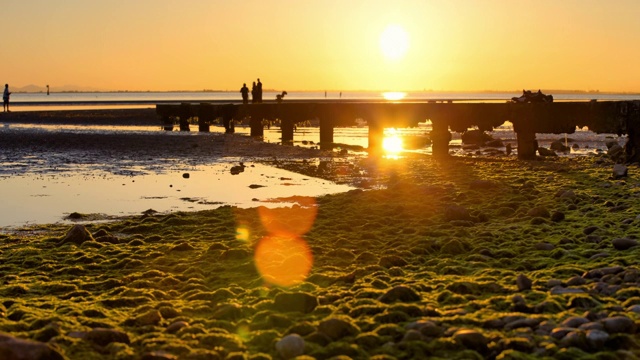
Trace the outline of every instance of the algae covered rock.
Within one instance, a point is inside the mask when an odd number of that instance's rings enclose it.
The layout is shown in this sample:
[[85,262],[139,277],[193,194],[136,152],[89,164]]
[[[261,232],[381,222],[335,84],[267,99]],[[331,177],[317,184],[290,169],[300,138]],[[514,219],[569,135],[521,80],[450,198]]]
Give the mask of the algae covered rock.
[[304,351],[305,343],[304,339],[297,334],[290,334],[280,339],[276,344],[276,349],[282,358],[287,359],[294,358],[298,356],[303,355]]
[[348,321],[342,319],[336,318],[331,318],[321,322],[318,327],[318,331],[331,339],[335,341],[347,336],[354,336],[360,333],[360,331],[357,326]]
[[288,293],[290,292],[281,292],[276,295],[274,301],[274,308],[279,311],[288,312],[292,312],[311,313],[318,305],[318,298],[312,295],[304,292]]
[[64,358],[59,352],[48,345],[48,344],[35,341],[16,338],[9,335],[0,333],[0,358],[5,359],[38,360],[63,360]]
[[79,245],[86,241],[95,241],[92,235],[84,225],[78,224],[74,224],[69,230],[66,234],[58,244],[60,246],[68,243],[72,243],[78,245]]
[[378,300],[381,302],[389,304],[397,301],[404,302],[413,302],[420,301],[421,297],[414,290],[410,288],[405,286],[401,285],[394,287],[379,297]]

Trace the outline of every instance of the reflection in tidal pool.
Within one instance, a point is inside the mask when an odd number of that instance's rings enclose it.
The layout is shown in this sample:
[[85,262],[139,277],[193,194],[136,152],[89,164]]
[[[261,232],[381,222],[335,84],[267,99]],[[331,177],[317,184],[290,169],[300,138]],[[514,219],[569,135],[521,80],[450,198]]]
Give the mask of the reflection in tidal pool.
[[63,222],[65,217],[74,212],[85,214],[103,214],[107,216],[123,216],[140,214],[149,209],[164,213],[179,211],[195,211],[215,208],[224,205],[243,207],[265,206],[269,207],[290,206],[290,203],[266,201],[271,199],[295,196],[312,196],[349,191],[351,187],[259,164],[246,163],[244,171],[235,176],[230,173],[231,164],[220,164],[194,167],[188,171],[178,171],[134,176],[118,175],[96,171],[88,173],[68,172],[61,174],[6,176],[0,178],[0,187],[8,191],[3,191],[4,204],[0,216],[0,226],[19,226],[27,224]]

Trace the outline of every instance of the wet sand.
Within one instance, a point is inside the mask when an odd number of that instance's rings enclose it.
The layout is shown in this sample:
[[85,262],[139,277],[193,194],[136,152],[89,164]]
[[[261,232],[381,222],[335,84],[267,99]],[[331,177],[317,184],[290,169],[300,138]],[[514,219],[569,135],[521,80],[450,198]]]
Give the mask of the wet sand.
[[[42,225],[0,235],[0,331],[18,339],[29,339],[67,358],[150,359],[280,359],[303,355],[314,359],[519,358],[633,358],[640,355],[638,334],[640,299],[639,238],[640,234],[639,167],[630,165],[627,178],[611,178],[613,163],[605,154],[571,158],[551,158],[525,162],[502,156],[440,159],[418,155],[397,159],[322,157],[328,154],[225,136],[192,134],[178,142],[143,139],[66,138],[46,143],[46,138],[6,140],[16,152],[32,149],[71,155],[75,141],[95,159],[128,160],[142,162],[173,156],[178,148],[192,161],[215,154],[265,155],[266,160],[304,172],[349,181],[366,189],[316,198],[298,199],[300,206],[280,210],[223,208],[209,211],[163,215],[149,213],[109,223],[89,223],[72,231],[68,225]],[[117,144],[117,155],[103,144]]]

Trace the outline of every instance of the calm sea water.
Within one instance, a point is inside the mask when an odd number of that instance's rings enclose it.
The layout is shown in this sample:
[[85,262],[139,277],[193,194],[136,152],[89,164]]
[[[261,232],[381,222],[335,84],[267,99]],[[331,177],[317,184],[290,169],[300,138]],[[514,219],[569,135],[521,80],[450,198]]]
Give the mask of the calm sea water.
[[[239,92],[105,92],[83,93],[52,93],[48,95],[44,93],[12,93],[11,102],[14,107],[14,111],[25,110],[37,106],[47,106],[64,107],[85,105],[94,107],[132,106],[151,105],[164,102],[239,102],[241,98]],[[284,100],[385,100],[390,95],[404,95],[403,99],[411,101],[430,100],[475,101],[505,101],[515,96],[521,96],[520,92],[408,92],[404,93],[392,92],[374,92],[304,91],[289,91]],[[594,99],[601,100],[640,100],[640,94],[575,93],[557,93],[553,94],[555,101],[586,101]],[[280,92],[272,91],[266,91],[263,97],[265,101],[274,100]]]
[[[88,172],[80,166],[63,175],[57,173],[43,174],[35,169],[37,162],[29,162],[29,170],[20,176],[8,174],[0,176],[0,184],[9,197],[4,200],[11,212],[0,210],[0,229],[36,223],[65,222],[64,217],[72,212],[95,213],[117,216],[136,214],[150,208],[163,212],[199,210],[213,208],[226,204],[244,207],[264,205],[260,200],[298,195],[309,196],[346,191],[350,188],[272,168],[261,168],[259,164],[241,176],[232,176],[228,170],[230,165],[224,162],[205,167],[182,169],[167,173],[151,174],[134,178],[112,174],[106,171]],[[240,97],[234,92],[195,92],[131,93],[53,93],[48,96],[44,93],[18,93],[12,95],[12,111],[136,107],[152,107],[159,102],[194,102],[217,101],[237,102]],[[584,155],[606,151],[605,141],[616,140],[622,145],[625,138],[607,134],[595,134],[586,130],[579,130],[567,137],[555,134],[536,134],[541,146],[548,146],[551,141],[559,140],[580,145],[562,156]],[[124,127],[102,126],[2,124],[0,117],[0,136],[3,131],[34,131],[86,133],[106,133],[127,131],[140,132],[162,132],[160,125],[152,127]],[[406,100],[505,101],[519,93],[446,93],[422,92],[406,94]],[[326,99],[324,92],[292,92],[285,99],[306,100],[384,100],[383,93],[363,92],[327,92]],[[335,128],[334,142],[368,147],[368,129],[364,127]],[[554,94],[555,100],[639,100],[639,95],[584,93],[580,94]],[[294,134],[294,146],[315,147],[319,139],[319,129],[299,127]],[[424,123],[415,128],[399,129],[387,129],[406,139],[426,138],[431,129],[430,123]],[[510,123],[505,123],[490,134],[515,147],[516,138]],[[463,156],[474,154],[461,146],[460,134],[452,133],[451,154]],[[281,132],[276,127],[265,131],[264,141],[280,143]],[[405,151],[431,154],[431,146],[424,146]],[[238,135],[249,135],[249,127],[237,126]],[[248,184],[265,185],[261,190],[248,190]],[[265,100],[275,99],[275,92],[265,92]],[[184,170],[193,174],[188,181],[182,177]],[[224,129],[212,126],[212,136]],[[233,191],[228,191],[233,186],[241,186]]]

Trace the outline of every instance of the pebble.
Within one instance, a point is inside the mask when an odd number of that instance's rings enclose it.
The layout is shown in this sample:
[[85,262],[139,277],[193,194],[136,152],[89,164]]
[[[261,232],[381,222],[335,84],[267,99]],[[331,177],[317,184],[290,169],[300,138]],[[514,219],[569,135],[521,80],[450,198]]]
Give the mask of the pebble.
[[405,286],[400,285],[395,287],[394,287],[378,298],[378,301],[388,304],[398,301],[403,302],[413,302],[420,301],[421,297],[415,291],[410,288]]
[[342,338],[346,336],[351,336],[359,334],[359,329],[353,324],[347,321],[341,319],[335,318],[331,318],[323,321],[318,325],[318,331],[324,334],[334,341]]
[[592,329],[587,331],[585,335],[587,344],[589,348],[594,349],[600,349],[604,346],[606,341],[608,340],[610,336],[607,332],[600,330],[596,329]]
[[636,328],[635,324],[633,320],[627,317],[623,316],[613,316],[615,317],[606,318],[601,321],[604,326],[604,329],[609,333],[626,333],[630,334],[634,333]]
[[165,331],[168,333],[175,333],[179,331],[181,329],[189,326],[189,323],[185,321],[176,321],[168,326]]
[[276,295],[274,301],[274,308],[277,310],[287,312],[292,312],[311,313],[318,305],[318,298],[312,295],[304,292],[289,293],[287,292],[281,292]]
[[532,286],[532,282],[529,278],[522,274],[517,275],[516,283],[519,291],[531,290]]
[[575,317],[570,317],[564,320],[560,325],[561,327],[572,328],[577,328],[582,325],[590,322],[588,318],[582,317],[577,317],[573,316]]
[[583,293],[586,292],[582,289],[576,288],[567,288],[560,286],[554,286],[550,291],[551,295],[575,294]]
[[287,359],[295,358],[304,354],[305,342],[301,336],[297,334],[289,334],[284,337],[277,342],[275,346],[278,353],[282,358]]
[[90,331],[84,335],[84,339],[100,346],[105,346],[111,343],[115,342],[127,344],[130,344],[129,336],[125,333],[117,330],[104,328],[95,328]]
[[613,240],[612,239],[612,244],[615,249],[620,250],[626,250],[630,248],[638,245],[638,241],[634,239],[628,238],[617,238]]
[[6,334],[0,334],[0,359],[39,360],[64,360],[65,358],[58,352],[45,343],[35,341],[16,338]]
[[469,329],[459,329],[454,333],[453,338],[456,342],[461,344],[467,348],[481,352],[486,351],[489,340],[480,332],[475,330]]

